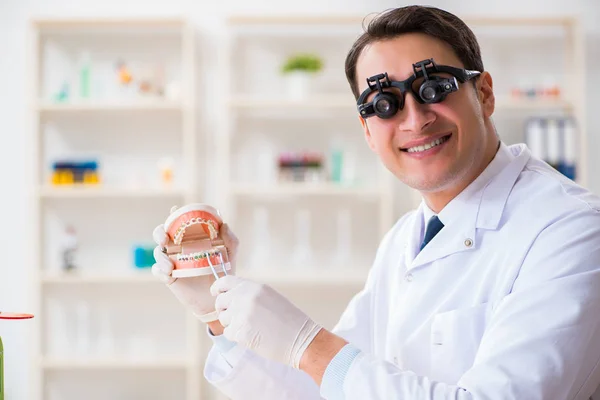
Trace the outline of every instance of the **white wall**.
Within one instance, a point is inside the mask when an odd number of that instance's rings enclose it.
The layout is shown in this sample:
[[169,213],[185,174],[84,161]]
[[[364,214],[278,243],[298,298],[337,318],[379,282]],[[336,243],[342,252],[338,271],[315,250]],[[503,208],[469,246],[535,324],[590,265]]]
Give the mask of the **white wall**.
[[[28,19],[37,16],[151,16],[186,15],[197,24],[204,51],[210,51],[209,38],[216,38],[219,32],[219,18],[230,13],[329,13],[333,12],[356,13],[368,13],[403,4],[393,0],[373,0],[369,1],[351,0],[306,0],[299,2],[268,0],[241,1],[143,0],[105,0],[101,1],[81,0],[0,0],[0,180],[2,184],[0,193],[1,217],[6,229],[0,233],[4,250],[4,261],[0,266],[0,310],[29,310],[28,267],[21,262],[21,256],[29,251],[27,241],[30,226],[29,211],[32,207],[30,158],[27,153],[31,147],[26,117],[27,65],[26,28]],[[588,103],[588,113],[590,176],[589,186],[596,192],[600,192],[600,178],[592,172],[600,170],[600,157],[594,157],[593,149],[600,149],[599,121],[593,117],[598,104],[596,95],[600,90],[600,79],[592,74],[598,70],[596,66],[600,61],[600,29],[596,22],[600,20],[600,3],[596,0],[538,0],[525,2],[516,0],[488,1],[437,0],[428,3],[462,15],[555,15],[574,14],[582,16],[586,26],[587,40],[589,91],[585,93]],[[5,362],[7,399],[19,400],[28,398],[27,375],[27,322],[0,322],[0,334],[4,340],[8,358]],[[208,119],[201,128],[208,129],[216,122]],[[210,73],[214,66],[209,63],[201,66]]]

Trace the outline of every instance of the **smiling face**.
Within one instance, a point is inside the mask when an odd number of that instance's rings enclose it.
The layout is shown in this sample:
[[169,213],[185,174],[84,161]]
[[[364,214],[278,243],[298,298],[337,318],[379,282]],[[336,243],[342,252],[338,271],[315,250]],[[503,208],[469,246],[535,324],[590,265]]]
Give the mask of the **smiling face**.
[[[459,84],[459,90],[448,95],[443,102],[435,104],[419,104],[411,94],[405,94],[404,108],[388,119],[382,119],[376,116],[361,120],[368,145],[380,158],[385,167],[407,185],[431,196],[444,193],[453,198],[483,171],[495,153],[498,142],[490,117],[494,108],[494,98],[492,90],[492,81],[489,73],[485,72],[475,80]],[[422,60],[433,58],[436,64],[465,68],[449,45],[435,38],[419,33],[402,34],[394,39],[373,42],[365,47],[357,61],[356,76],[360,94],[367,88],[367,78],[387,71],[390,80],[403,81],[413,74],[413,64]],[[366,100],[371,101],[376,93],[372,93]],[[439,76],[450,77],[446,73]]]

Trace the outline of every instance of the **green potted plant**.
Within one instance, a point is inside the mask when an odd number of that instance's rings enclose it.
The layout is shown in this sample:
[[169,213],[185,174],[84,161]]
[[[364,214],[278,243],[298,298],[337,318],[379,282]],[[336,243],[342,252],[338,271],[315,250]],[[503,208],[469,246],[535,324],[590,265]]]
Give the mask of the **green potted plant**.
[[298,53],[288,57],[282,67],[282,72],[286,80],[288,95],[294,99],[304,99],[310,90],[310,83],[314,77],[323,69],[323,62],[319,55],[307,53]]

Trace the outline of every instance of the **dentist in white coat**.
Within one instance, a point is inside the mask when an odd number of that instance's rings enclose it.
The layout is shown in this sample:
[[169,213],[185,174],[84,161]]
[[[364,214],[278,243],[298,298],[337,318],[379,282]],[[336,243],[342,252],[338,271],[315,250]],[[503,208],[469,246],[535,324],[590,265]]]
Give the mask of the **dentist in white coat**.
[[[152,269],[184,304],[208,325],[214,345],[205,364],[205,378],[232,399],[458,400],[588,400],[600,383],[600,200],[532,155],[525,145],[505,146],[491,121],[495,106],[492,77],[483,67],[477,40],[469,28],[457,17],[439,9],[415,6],[390,10],[374,21],[351,49],[346,60],[346,74],[356,99],[369,88],[368,77],[373,86],[360,119],[368,146],[398,179],[421,192],[423,200],[419,208],[401,217],[382,240],[364,288],[351,301],[334,330],[328,332],[269,286],[230,275],[215,282],[211,277],[176,280],[171,277],[172,263],[159,251],[166,238],[162,225],[155,230],[157,264]],[[429,59],[458,70],[431,73],[428,79],[459,77],[457,89],[438,102],[418,101],[422,76],[409,88],[385,87],[385,81],[404,81],[415,73],[415,63]],[[234,261],[238,240],[226,225],[222,233]],[[397,110],[391,111],[393,100],[369,105],[380,91],[394,94]],[[423,91],[424,98],[436,93]]]

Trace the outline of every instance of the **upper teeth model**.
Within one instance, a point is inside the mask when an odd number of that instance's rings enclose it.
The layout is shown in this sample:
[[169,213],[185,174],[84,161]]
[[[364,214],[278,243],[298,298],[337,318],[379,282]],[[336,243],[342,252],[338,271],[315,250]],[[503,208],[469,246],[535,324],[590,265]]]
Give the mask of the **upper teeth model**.
[[408,152],[419,152],[427,150],[438,145],[442,143],[447,139],[444,138],[440,138],[424,145],[412,147],[407,149]]
[[217,238],[218,233],[218,229],[215,225],[214,221],[201,218],[192,218],[186,222],[181,224],[181,225],[178,229],[174,238],[174,243],[178,245],[182,242],[186,229],[191,226],[197,224],[203,224],[207,226],[209,230],[210,234],[209,235],[211,239]]

